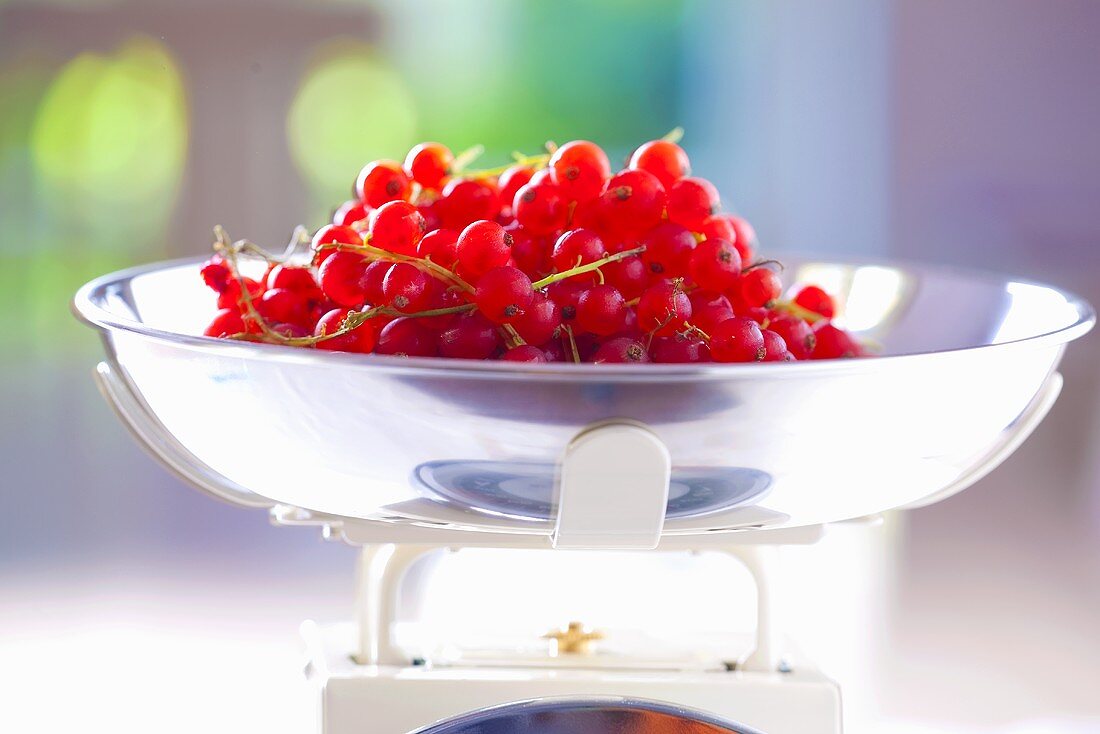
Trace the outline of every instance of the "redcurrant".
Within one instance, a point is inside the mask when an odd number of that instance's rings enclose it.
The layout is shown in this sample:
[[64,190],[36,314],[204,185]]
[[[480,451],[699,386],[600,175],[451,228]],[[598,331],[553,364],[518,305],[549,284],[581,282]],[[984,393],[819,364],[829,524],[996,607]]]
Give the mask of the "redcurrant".
[[670,189],[677,180],[691,173],[690,163],[687,155],[681,147],[675,143],[664,140],[655,140],[646,143],[639,147],[632,156],[629,163],[629,168],[646,171],[655,176],[666,190]]
[[357,179],[355,190],[360,200],[372,208],[377,208],[389,201],[398,200],[407,200],[411,192],[411,182],[399,163],[393,161],[382,160],[369,163],[362,169]]

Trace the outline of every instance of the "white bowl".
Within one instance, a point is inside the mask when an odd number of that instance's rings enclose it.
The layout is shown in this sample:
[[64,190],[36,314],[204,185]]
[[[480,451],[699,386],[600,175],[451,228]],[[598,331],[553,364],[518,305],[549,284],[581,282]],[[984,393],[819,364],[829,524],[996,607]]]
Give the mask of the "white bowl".
[[214,312],[214,298],[199,279],[196,260],[155,264],[105,276],[82,287],[73,304],[79,317],[102,332],[109,360],[166,442],[227,487],[307,510],[354,518],[444,517],[464,512],[468,525],[543,532],[556,511],[554,468],[564,448],[585,426],[618,417],[646,424],[669,449],[674,470],[665,531],[689,533],[751,526],[792,527],[849,519],[927,501],[963,484],[1007,455],[1013,436],[1029,431],[1050,405],[1036,396],[1048,385],[1067,343],[1090,330],[1095,316],[1089,304],[1057,288],[1001,276],[930,267],[788,261],[787,279],[818,282],[840,295],[841,323],[884,346],[881,356],[866,359],[767,364],[617,365],[527,364],[358,355],[211,339],[199,335]]

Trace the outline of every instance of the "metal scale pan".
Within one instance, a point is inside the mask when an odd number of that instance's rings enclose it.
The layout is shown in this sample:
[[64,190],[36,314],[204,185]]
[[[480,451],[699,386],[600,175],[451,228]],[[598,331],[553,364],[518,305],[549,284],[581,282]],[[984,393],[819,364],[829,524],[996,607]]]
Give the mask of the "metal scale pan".
[[[1056,369],[1066,344],[1090,330],[1095,317],[1090,305],[1064,290],[1015,278],[935,267],[787,260],[787,276],[793,281],[812,280],[839,294],[842,323],[883,348],[875,358],[778,364],[612,365],[522,364],[344,354],[198,337],[213,310],[212,297],[197,275],[197,260],[153,264],[105,276],[82,287],[73,304],[78,316],[101,332],[108,357],[99,374],[106,390],[130,426],[162,459],[205,489],[242,504],[291,507],[318,516],[529,537],[543,542],[561,532],[563,470],[579,435],[608,423],[643,432],[653,440],[621,444],[619,462],[643,476],[649,464],[631,461],[631,450],[653,455],[658,474],[662,452],[667,452],[666,494],[651,498],[642,480],[637,495],[641,504],[660,503],[657,532],[668,538],[750,528],[795,528],[868,516],[893,508],[926,504],[967,486],[1005,458],[1044,416],[1061,387]],[[633,495],[625,489],[592,508],[575,492],[573,506],[612,517],[633,507]],[[624,540],[622,547],[646,547],[646,540]]]

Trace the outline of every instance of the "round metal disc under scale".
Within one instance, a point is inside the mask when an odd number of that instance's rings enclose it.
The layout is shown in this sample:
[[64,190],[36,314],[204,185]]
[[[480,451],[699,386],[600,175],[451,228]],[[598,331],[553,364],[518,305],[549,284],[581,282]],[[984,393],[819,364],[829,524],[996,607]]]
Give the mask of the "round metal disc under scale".
[[[555,465],[525,462],[473,461],[435,461],[419,465],[413,472],[414,483],[434,499],[442,499],[473,510],[536,521],[552,519],[556,509]],[[688,468],[675,469],[670,480],[667,516],[671,518],[694,517],[717,511],[726,510],[758,500],[765,495],[771,483],[769,475],[755,469],[735,467]]]
[[420,730],[414,734],[590,734],[761,734],[755,730],[730,722],[723,722],[712,716],[669,704],[631,699],[583,698],[562,700],[548,699],[521,702],[468,713]]

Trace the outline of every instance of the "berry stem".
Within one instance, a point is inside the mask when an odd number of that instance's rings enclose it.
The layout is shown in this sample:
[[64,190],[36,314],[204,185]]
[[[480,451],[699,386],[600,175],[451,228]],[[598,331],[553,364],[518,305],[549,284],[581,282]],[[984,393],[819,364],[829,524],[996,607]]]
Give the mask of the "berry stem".
[[693,333],[697,334],[705,341],[709,343],[711,339],[711,336],[698,327],[689,322],[685,322],[685,331],[681,332],[686,336]]
[[[409,313],[405,313],[387,306],[378,306],[362,311],[349,313],[337,330],[329,334],[301,337],[289,337],[271,328],[255,307],[252,297],[243,278],[240,274],[238,256],[245,252],[257,255],[269,262],[281,262],[253,243],[244,240],[231,242],[225,230],[220,225],[215,228],[215,250],[223,255],[232,276],[236,281],[241,293],[239,304],[246,310],[249,319],[255,321],[261,330],[262,335],[244,334],[232,335],[237,339],[252,340],[259,336],[261,341],[291,346],[309,346],[341,336],[357,328],[370,319],[382,315],[413,317],[427,317],[468,312],[476,309],[476,304],[470,303],[455,306]],[[372,250],[379,249],[363,246]]]
[[677,126],[661,137],[661,140],[673,143],[678,143],[682,140],[684,133],[684,128],[680,126]]
[[811,323],[815,323],[825,318],[825,317],[818,313],[805,308],[793,301],[787,301],[777,300],[771,306],[774,310],[784,312],[802,319]]
[[352,245],[336,243],[321,245],[317,250],[336,249],[344,251],[355,252],[374,259],[395,262],[408,262],[416,265],[449,282],[470,294],[475,292],[475,288],[450,270],[433,262],[429,259],[394,253],[368,244],[360,245]]
[[246,248],[263,252],[261,248],[243,240],[235,243],[231,241],[226,231],[221,225],[217,225],[214,230],[215,236],[214,250],[223,256],[232,276],[237,283],[241,295],[238,304],[246,310],[249,318],[256,322],[264,336],[277,341],[289,339],[283,335],[271,329],[255,307],[251,294],[244,280],[239,271],[238,258],[239,253]]
[[777,266],[781,272],[784,268],[784,265],[780,261],[772,259],[760,260],[742,268],[741,273],[744,274],[752,270],[773,265]]
[[599,270],[603,266],[610,263],[625,259],[630,256],[637,255],[645,251],[645,245],[613,254],[607,255],[598,260],[571,268],[561,272],[552,274],[532,283],[532,289],[540,290],[556,282],[578,275]]
[[581,363],[581,360],[575,338],[571,326],[566,325],[562,327],[567,337],[572,357],[575,363]]
[[472,163],[485,153],[485,149],[483,145],[477,144],[460,152],[454,159],[450,167],[451,173],[455,175],[461,174],[468,165]]
[[510,342],[512,348],[525,345],[526,341],[520,335],[511,324],[505,324],[501,327],[506,336],[506,341]]
[[516,165],[526,166],[530,166],[536,169],[545,167],[551,157],[548,153],[539,155],[527,156],[519,156],[511,163],[504,165],[486,169],[482,169],[466,172],[463,177],[470,178],[487,178],[500,175],[510,168]]

